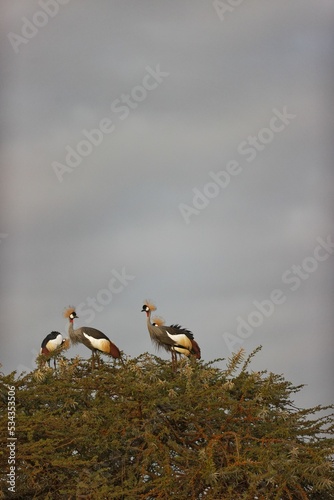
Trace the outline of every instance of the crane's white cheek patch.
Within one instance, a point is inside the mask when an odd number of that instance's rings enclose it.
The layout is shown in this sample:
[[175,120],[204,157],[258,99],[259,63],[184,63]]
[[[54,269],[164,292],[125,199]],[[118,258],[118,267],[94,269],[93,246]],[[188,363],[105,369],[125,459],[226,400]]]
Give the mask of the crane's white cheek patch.
[[110,349],[109,341],[108,340],[103,338],[99,339],[93,338],[95,337],[90,336],[84,332],[83,331],[83,335],[88,339],[92,346],[94,348],[106,353],[109,353]]

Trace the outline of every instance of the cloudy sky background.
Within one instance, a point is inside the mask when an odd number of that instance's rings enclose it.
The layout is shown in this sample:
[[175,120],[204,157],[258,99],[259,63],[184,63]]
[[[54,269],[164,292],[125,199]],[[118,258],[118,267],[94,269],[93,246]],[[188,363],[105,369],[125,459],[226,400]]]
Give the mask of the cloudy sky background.
[[[152,298],[168,324],[178,322],[192,330],[201,347],[204,360],[231,356],[226,333],[236,336],[235,350],[243,346],[248,354],[260,344],[264,347],[254,360],[252,368],[282,373],[295,384],[308,384],[296,401],[304,407],[332,401],[333,363],[333,254],[319,264],[294,292],[281,276],[313,255],[318,239],[333,235],[333,203],[333,31],[334,5],[330,0],[268,1],[246,0],[219,17],[212,1],[68,1],[53,17],[39,14],[43,1],[1,1],[1,108],[2,112],[0,252],[1,280],[1,362],[5,373],[12,370],[31,370],[42,340],[52,329],[67,333],[67,325],[61,314],[69,303],[81,308],[77,325],[89,324],[105,332],[127,355],[136,356],[145,351],[154,352],[141,309],[143,298]],[[66,147],[75,148],[85,137],[82,131],[94,129],[107,117],[114,128],[72,171],[56,176],[54,162],[65,164]],[[224,171],[232,160],[238,162],[239,173],[186,222],[179,205],[193,207],[194,189],[207,190],[211,172]],[[284,107],[294,118],[250,161],[240,144],[268,127],[276,109],[282,112]],[[268,299],[275,288],[286,298],[245,340],[237,336],[238,317],[246,319],[256,309],[253,302]],[[14,49],[9,33],[24,35],[25,18],[45,25]],[[168,73],[155,88],[145,93],[139,89],[150,67]],[[118,283],[118,293],[105,292],[116,271],[131,277],[126,285]],[[132,92],[139,98],[133,107],[121,113],[114,106]],[[88,349],[76,346],[66,356],[90,356]],[[99,312],[88,303],[95,299]]]

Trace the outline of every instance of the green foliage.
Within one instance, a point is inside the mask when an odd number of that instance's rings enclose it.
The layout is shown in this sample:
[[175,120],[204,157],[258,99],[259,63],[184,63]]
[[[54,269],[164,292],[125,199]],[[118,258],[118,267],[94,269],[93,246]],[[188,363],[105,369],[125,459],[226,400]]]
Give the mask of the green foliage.
[[[245,362],[242,350],[229,360],[225,370],[215,367],[216,360],[210,363],[182,360],[176,373],[172,371],[170,362],[148,354],[125,361],[124,365],[107,363],[92,371],[90,363],[76,358],[70,361],[61,356],[56,371],[42,365],[33,372],[17,377],[15,373],[0,377],[1,395],[5,410],[1,416],[1,488],[6,497],[21,499],[125,499],[130,500],[181,499],[263,499],[334,499],[333,442],[333,415],[328,415],[329,406],[301,410],[293,407],[293,395],[302,388],[295,387],[281,376],[272,373],[248,371],[253,353]],[[16,387],[16,493],[8,493],[7,404],[8,385]]]

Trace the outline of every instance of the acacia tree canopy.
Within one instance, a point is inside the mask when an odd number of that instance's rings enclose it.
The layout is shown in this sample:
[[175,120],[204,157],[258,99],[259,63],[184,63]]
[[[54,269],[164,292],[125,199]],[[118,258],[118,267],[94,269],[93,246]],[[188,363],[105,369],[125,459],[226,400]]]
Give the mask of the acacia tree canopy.
[[[245,360],[241,350],[227,361],[225,369],[217,368],[217,360],[207,363],[183,359],[176,373],[172,371],[170,362],[149,354],[127,360],[123,365],[104,362],[98,369],[92,371],[90,363],[76,358],[68,360],[60,354],[56,371],[41,364],[35,371],[17,377],[15,372],[0,376],[1,395],[5,410],[1,416],[1,484],[2,498],[30,499],[111,499],[144,500],[166,499],[272,499],[334,499],[333,440],[334,423],[331,411],[334,406],[299,409],[293,405],[293,397],[303,386],[295,387],[282,376],[265,371],[255,372],[250,370],[252,354]],[[16,400],[16,423],[15,492],[8,492],[7,395],[9,386],[15,386]]]

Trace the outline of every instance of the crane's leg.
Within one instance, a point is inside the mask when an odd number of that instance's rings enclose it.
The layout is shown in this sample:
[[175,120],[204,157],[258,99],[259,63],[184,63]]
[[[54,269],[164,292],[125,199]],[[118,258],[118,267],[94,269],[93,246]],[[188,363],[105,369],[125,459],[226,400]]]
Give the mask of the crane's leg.
[[54,368],[56,371],[56,357],[54,357]]
[[177,365],[176,360],[177,362],[176,357],[176,352],[172,350],[171,352],[172,354],[172,369],[175,373]]

